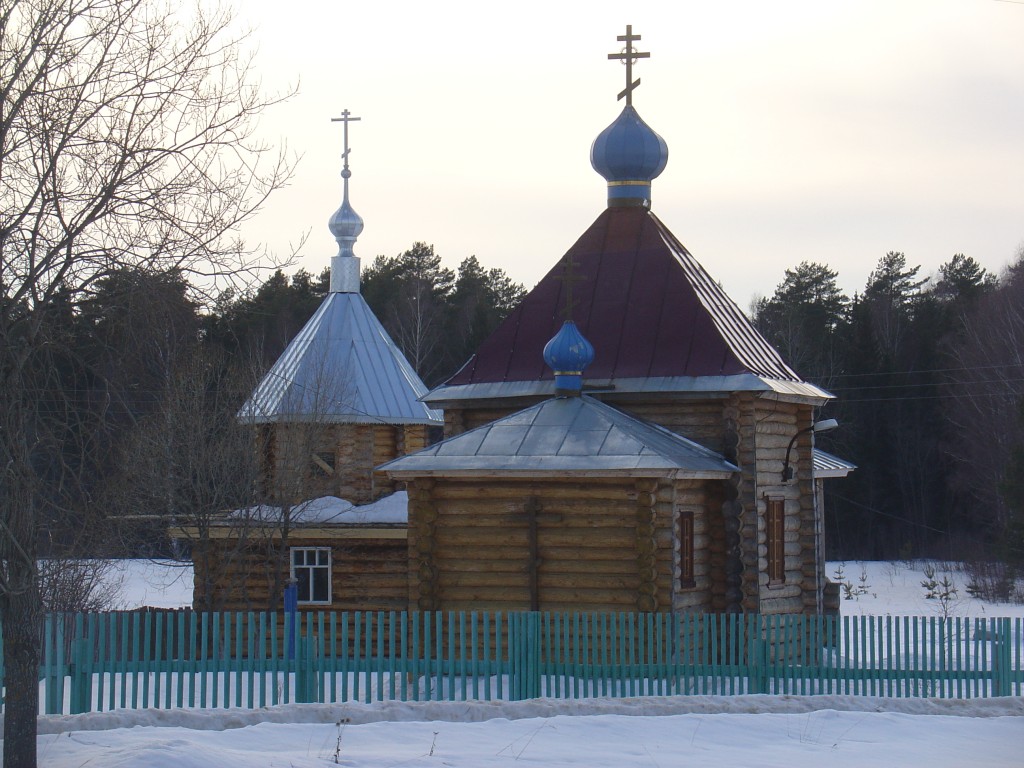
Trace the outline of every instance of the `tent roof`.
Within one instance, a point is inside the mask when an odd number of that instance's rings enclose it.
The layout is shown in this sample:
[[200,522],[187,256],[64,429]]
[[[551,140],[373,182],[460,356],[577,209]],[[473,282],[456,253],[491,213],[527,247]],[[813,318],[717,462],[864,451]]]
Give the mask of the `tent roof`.
[[331,292],[256,388],[239,413],[240,418],[253,423],[322,421],[333,423],[441,424],[442,414],[418,401],[427,391],[425,386],[369,308],[360,293]]
[[563,322],[563,308],[570,302],[572,318],[597,353],[584,375],[588,385],[624,392],[651,391],[772,391],[821,402],[831,395],[801,380],[719,286],[655,215],[644,207],[608,207],[457,373],[425,398],[433,405],[468,399],[551,394],[552,375],[542,358],[542,349]]

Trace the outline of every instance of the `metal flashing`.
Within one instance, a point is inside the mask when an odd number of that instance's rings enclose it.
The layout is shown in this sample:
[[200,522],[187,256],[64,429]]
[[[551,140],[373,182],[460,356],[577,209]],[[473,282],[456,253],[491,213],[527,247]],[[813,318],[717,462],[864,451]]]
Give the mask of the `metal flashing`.
[[814,447],[812,457],[812,469],[814,478],[832,478],[845,477],[858,466],[841,458]]
[[379,466],[376,470],[397,478],[427,475],[464,476],[492,475],[537,477],[579,475],[671,476],[710,479],[723,479],[740,470],[717,453],[655,424],[643,421],[588,396],[552,398],[496,421],[450,438],[430,447]]
[[[835,396],[813,384],[800,381],[786,381],[764,378],[751,373],[723,376],[626,378],[597,381],[585,379],[585,386],[593,391],[612,392],[616,395],[644,393],[658,393],[727,394],[733,392],[762,392],[794,397],[810,404],[819,405]],[[468,401],[528,397],[549,397],[554,394],[554,383],[550,380],[483,382],[458,385],[444,384],[432,390],[422,398],[424,402],[440,409]]]

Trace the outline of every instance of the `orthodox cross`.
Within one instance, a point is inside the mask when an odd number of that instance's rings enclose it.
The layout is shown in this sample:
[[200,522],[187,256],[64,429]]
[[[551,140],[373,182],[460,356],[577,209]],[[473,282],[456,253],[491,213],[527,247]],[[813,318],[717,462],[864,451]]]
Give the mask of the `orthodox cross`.
[[331,118],[331,122],[342,122],[344,127],[343,136],[343,152],[342,157],[344,165],[342,175],[347,179],[351,174],[348,167],[348,157],[349,153],[348,134],[349,123],[355,121],[360,121],[361,118],[352,116],[349,110],[345,109],[342,113],[341,117]]
[[632,43],[640,40],[642,36],[633,34],[631,25],[626,25],[626,35],[617,36],[617,40],[627,44],[621,52],[607,55],[609,60],[622,60],[626,67],[626,88],[618,94],[617,100],[621,100],[625,96],[627,107],[632,105],[632,92],[641,82],[639,78],[634,81],[632,77],[632,66],[638,59],[650,57],[650,53],[635,51]]
[[574,284],[584,279],[575,273],[575,267],[578,266],[570,253],[565,260],[565,266],[559,279],[565,288],[565,301],[562,310],[562,317],[564,321],[572,321],[572,311],[575,305],[573,294],[573,288]]
[[523,513],[526,519],[528,539],[527,558],[526,567],[528,579],[528,594],[530,602],[530,610],[536,611],[540,610],[539,579],[539,572],[544,562],[540,556],[539,537],[539,526],[541,522],[557,525],[563,523],[563,515],[545,512],[539,499],[532,496],[526,499],[523,509]]

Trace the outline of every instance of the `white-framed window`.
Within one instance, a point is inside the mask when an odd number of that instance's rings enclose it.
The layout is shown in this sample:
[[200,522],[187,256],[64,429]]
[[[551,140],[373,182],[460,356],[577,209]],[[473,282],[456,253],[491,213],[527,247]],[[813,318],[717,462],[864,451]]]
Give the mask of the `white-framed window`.
[[291,577],[297,581],[298,604],[330,604],[332,599],[331,590],[331,549],[324,547],[292,547],[291,552]]

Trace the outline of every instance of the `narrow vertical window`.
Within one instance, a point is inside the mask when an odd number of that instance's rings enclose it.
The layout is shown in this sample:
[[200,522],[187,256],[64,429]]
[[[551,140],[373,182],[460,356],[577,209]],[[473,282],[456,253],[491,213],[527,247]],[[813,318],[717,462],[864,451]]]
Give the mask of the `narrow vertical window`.
[[766,503],[766,534],[768,579],[770,585],[781,584],[785,582],[784,523],[784,501],[780,499],[769,499]]
[[680,588],[693,588],[696,584],[695,575],[694,510],[680,510],[678,520],[678,530],[680,559],[679,563],[680,573],[679,577],[680,583]]
[[307,548],[293,547],[291,551],[291,575],[297,582],[297,596],[299,604],[329,604],[331,600],[331,550],[327,548]]

